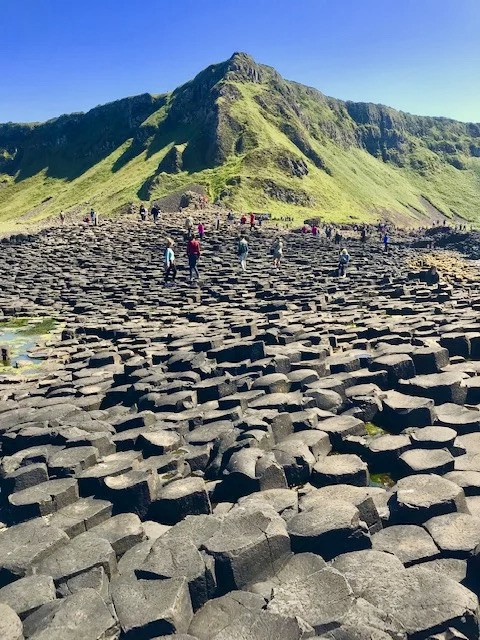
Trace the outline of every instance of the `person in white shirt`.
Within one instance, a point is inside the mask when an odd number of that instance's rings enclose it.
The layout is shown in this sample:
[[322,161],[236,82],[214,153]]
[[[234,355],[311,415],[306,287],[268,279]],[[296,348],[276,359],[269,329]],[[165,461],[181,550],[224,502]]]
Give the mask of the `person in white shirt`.
[[164,275],[165,284],[167,284],[170,276],[171,276],[172,284],[175,280],[177,271],[175,264],[175,255],[173,249],[174,241],[170,238],[167,239],[166,249],[164,254],[165,276]]

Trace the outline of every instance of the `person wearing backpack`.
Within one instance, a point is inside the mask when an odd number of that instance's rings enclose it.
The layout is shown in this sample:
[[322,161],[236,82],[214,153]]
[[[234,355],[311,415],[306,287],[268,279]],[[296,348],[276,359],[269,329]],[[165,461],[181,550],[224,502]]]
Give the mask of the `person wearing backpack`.
[[342,277],[342,278],[346,277],[346,271],[350,260],[350,256],[348,253],[347,249],[343,248],[340,252],[339,256],[338,271],[338,277]]
[[249,248],[248,247],[248,243],[245,237],[241,235],[238,245],[238,254],[242,271],[246,271],[246,262]]

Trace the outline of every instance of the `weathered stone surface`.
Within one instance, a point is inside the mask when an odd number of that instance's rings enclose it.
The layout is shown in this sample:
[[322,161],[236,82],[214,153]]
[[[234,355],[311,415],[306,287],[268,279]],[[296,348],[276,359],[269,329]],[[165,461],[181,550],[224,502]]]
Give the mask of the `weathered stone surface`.
[[326,500],[323,505],[301,513],[291,518],[287,524],[293,552],[310,552],[317,553],[326,559],[330,559],[342,553],[369,548],[371,543],[367,525],[360,519],[360,515],[356,507],[347,502],[331,500]]
[[435,517],[425,522],[424,527],[430,534],[444,557],[466,558],[478,553],[478,548],[480,544],[480,519],[469,514],[463,513],[451,513]]
[[278,515],[266,515],[260,511],[249,512],[240,507],[236,512],[227,515],[221,524],[220,529],[209,538],[203,545],[207,553],[215,559],[217,580],[220,590],[224,592],[232,589],[239,588],[250,582],[273,575],[290,552],[290,541],[284,521]]
[[107,638],[114,638],[118,636],[118,623],[99,594],[94,589],[81,589],[78,593],[42,606],[24,621],[25,636],[34,640],[103,640]]
[[346,484],[339,484],[337,485],[331,485],[309,492],[301,498],[299,505],[301,511],[309,510],[317,507],[323,507],[328,500],[337,500],[349,502],[355,506],[358,510],[360,515],[360,519],[366,523],[371,533],[381,529],[382,525],[377,505],[388,498],[385,490],[379,488],[369,487],[358,487]]
[[468,513],[463,490],[457,485],[434,474],[428,475],[419,474],[401,479],[396,486],[390,502],[391,521],[408,524],[423,523],[435,516],[455,512]]
[[35,570],[39,573],[52,576],[56,584],[61,583],[76,575],[89,570],[94,567],[102,566],[110,577],[116,569],[116,559],[114,550],[108,541],[89,532],[77,536],[67,544],[53,552],[44,559],[35,564]]
[[50,576],[38,575],[33,575],[18,580],[0,589],[0,602],[10,606],[17,614],[22,619],[43,605],[56,599],[56,594],[54,582]]
[[82,498],[71,504],[44,518],[50,524],[61,529],[71,538],[86,531],[111,517],[112,510],[112,506],[111,502],[104,500],[99,500],[92,498]]
[[311,482],[318,487],[334,484],[349,484],[355,486],[366,486],[368,483],[368,469],[367,465],[358,455],[347,454],[343,455],[324,457],[313,466]]
[[154,543],[144,561],[136,570],[137,577],[146,579],[187,578],[191,600],[194,611],[198,609],[214,595],[216,586],[214,563],[212,558],[199,551],[193,542],[180,537],[177,539],[172,535],[168,537],[162,536]]
[[273,597],[268,606],[269,611],[287,616],[295,615],[304,620],[318,632],[334,624],[340,623],[353,603],[353,593],[346,580],[337,570],[326,568],[312,574],[303,580],[275,588],[273,592]]
[[439,550],[431,536],[425,530],[418,526],[412,525],[396,525],[382,530],[376,533],[372,536],[372,548],[376,550],[391,553],[399,558],[404,565],[407,566],[435,558],[440,554]]
[[137,515],[131,513],[129,514],[119,514],[96,526],[89,528],[90,533],[106,540],[110,543],[117,556],[121,556],[129,549],[135,545],[143,541],[145,536],[141,522]]
[[78,488],[76,480],[71,478],[65,479],[50,480],[14,493],[9,496],[10,508],[15,519],[19,521],[50,514],[74,502],[78,499]]
[[265,605],[265,601],[261,596],[243,591],[233,591],[228,594],[209,601],[194,615],[189,628],[190,633],[200,640],[210,640],[240,617],[248,610],[255,611],[259,611],[263,609]]
[[24,640],[23,629],[21,620],[15,612],[13,608],[2,602],[0,602],[0,637],[4,640]]
[[368,590],[362,596],[369,602],[397,620],[410,637],[428,637],[429,634],[446,631],[451,628],[463,633],[469,638],[478,638],[478,600],[474,594],[453,580],[424,569],[419,566],[409,568],[404,571],[392,572],[387,576],[380,576],[369,584]]
[[0,531],[0,585],[4,586],[18,578],[32,573],[34,565],[40,562],[52,553],[59,551],[69,542],[69,538],[62,530],[38,520],[24,523]]
[[164,634],[187,633],[193,614],[188,587],[187,580],[183,578],[160,580],[138,580],[130,575],[116,578],[111,585],[112,598],[122,631],[128,638],[145,637],[153,638]]
[[194,477],[174,481],[167,485],[160,491],[156,500],[151,504],[149,513],[151,518],[160,522],[167,524],[174,524],[178,522],[188,515],[192,515],[207,514],[211,513],[211,506],[209,497],[203,479]]
[[435,415],[434,403],[432,399],[407,395],[396,391],[388,391],[382,401],[382,411],[380,415],[381,423],[390,431],[397,433],[408,427],[419,427],[433,424],[435,419]]

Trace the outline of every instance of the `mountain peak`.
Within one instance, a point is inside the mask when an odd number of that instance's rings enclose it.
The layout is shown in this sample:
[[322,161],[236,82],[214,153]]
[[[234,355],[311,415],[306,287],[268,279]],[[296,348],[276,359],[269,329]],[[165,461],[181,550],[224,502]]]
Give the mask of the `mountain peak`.
[[226,61],[226,69],[229,79],[235,80],[255,82],[262,82],[263,77],[264,75],[262,66],[257,63],[250,55],[244,52],[234,52],[230,58]]
[[247,60],[253,64],[256,64],[255,61],[251,55],[245,52],[237,51],[238,52],[233,52],[229,59],[228,58],[229,61],[242,60]]

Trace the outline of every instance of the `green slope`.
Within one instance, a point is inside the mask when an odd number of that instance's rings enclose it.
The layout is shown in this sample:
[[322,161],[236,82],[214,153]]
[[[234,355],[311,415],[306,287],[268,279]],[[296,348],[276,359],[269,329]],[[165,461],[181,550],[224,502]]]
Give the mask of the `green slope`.
[[274,69],[258,64],[245,54],[234,54],[230,60],[207,68],[193,80],[167,95],[143,95],[98,107],[85,114],[75,114],[39,124],[17,125],[11,123],[0,125],[0,225],[7,226],[17,221],[34,222],[64,210],[79,213],[93,205],[104,215],[125,210],[130,202],[158,199],[195,182],[204,186],[211,198],[237,210],[268,211],[301,219],[315,214],[334,221],[373,220],[387,216],[402,223],[413,224],[434,207],[448,217],[456,215],[476,222],[480,192],[480,126],[441,118],[411,116],[380,105],[344,102],[328,97],[313,89],[282,79]]

